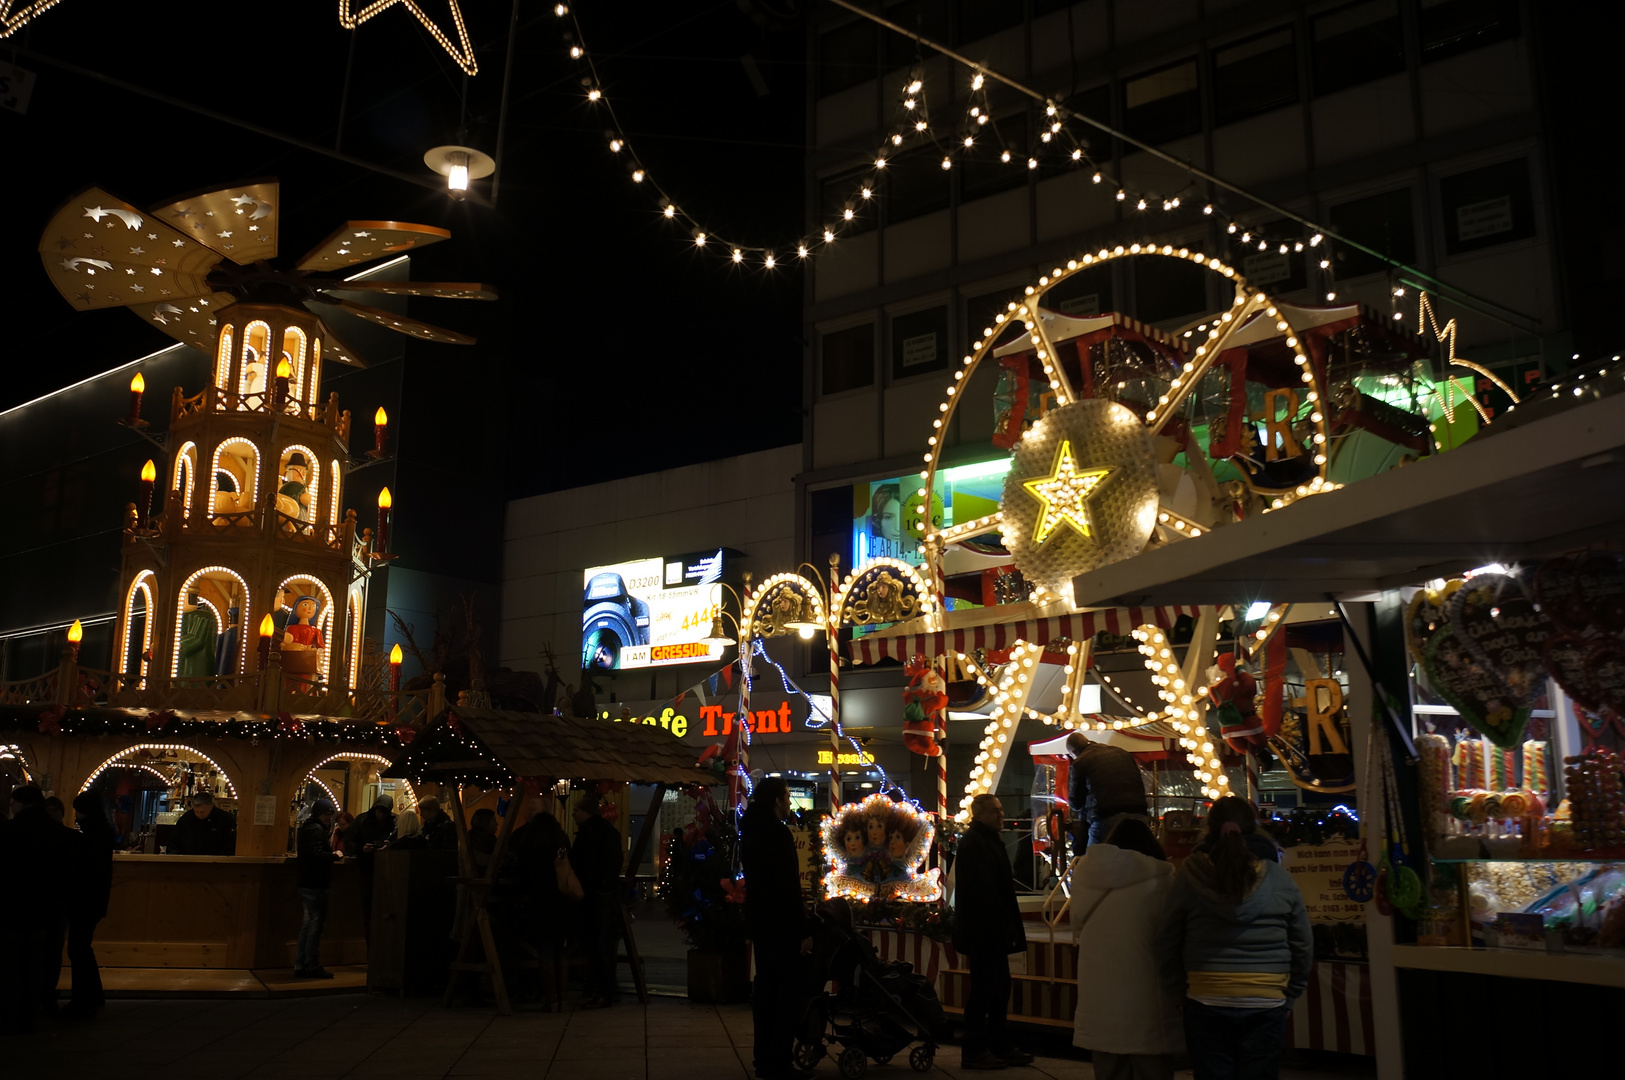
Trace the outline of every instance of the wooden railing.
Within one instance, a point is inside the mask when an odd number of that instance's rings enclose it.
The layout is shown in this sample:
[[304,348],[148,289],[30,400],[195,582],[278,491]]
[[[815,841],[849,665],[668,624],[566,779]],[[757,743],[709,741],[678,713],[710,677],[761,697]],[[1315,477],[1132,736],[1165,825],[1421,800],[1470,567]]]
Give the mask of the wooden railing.
[[55,703],[57,696],[57,671],[50,671],[36,678],[4,682],[0,682],[0,704],[9,705],[47,703]]
[[350,412],[340,409],[337,394],[330,394],[326,401],[310,403],[291,398],[285,401],[280,408],[275,406],[272,395],[267,391],[244,393],[215,386],[208,386],[196,395],[184,396],[177,386],[172,394],[171,423],[185,416],[210,412],[244,412],[265,413],[289,416],[330,428],[341,442],[349,440]]

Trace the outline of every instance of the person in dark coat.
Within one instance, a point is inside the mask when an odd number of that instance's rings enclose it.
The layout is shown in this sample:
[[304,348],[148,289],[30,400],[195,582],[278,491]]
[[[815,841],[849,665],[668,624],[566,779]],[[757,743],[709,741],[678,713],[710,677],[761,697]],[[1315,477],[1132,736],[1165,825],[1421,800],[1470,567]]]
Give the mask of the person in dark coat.
[[373,858],[377,852],[386,849],[393,837],[395,826],[392,796],[380,793],[371,809],[351,825],[344,835],[343,850],[345,857],[357,859],[359,891],[361,896],[363,933],[369,944],[375,867]]
[[530,997],[560,994],[564,981],[563,954],[566,930],[574,913],[575,899],[561,892],[558,881],[560,863],[569,866],[570,839],[552,812],[555,804],[551,794],[532,796],[527,803],[529,814],[526,824],[515,830],[510,840],[515,884],[515,931],[535,952],[542,985],[531,984],[521,991]]
[[48,816],[43,792],[33,784],[13,789],[10,801],[11,818],[0,836],[0,880],[7,882],[0,894],[0,925],[4,925],[10,940],[0,954],[0,990],[4,1003],[0,1027],[15,1031],[33,1031],[56,1012],[56,998],[66,926],[66,908],[49,897],[53,890],[69,878],[74,839],[70,831]]
[[1088,845],[1102,842],[1119,820],[1130,816],[1150,820],[1141,771],[1130,753],[1120,748],[1094,742],[1077,731],[1067,738],[1067,748],[1072,757],[1068,797],[1074,824],[1074,853],[1081,856]]
[[303,910],[296,951],[295,976],[299,978],[322,979],[334,977],[320,963],[320,945],[331,894],[332,867],[345,856],[332,850],[329,838],[336,812],[334,804],[322,797],[316,801],[309,816],[298,830],[296,851],[297,887]]
[[78,833],[74,835],[75,888],[68,900],[68,955],[72,968],[72,995],[67,1011],[74,1016],[89,1017],[105,1008],[105,999],[93,942],[95,927],[107,913],[112,883],[113,857],[116,837],[99,794],[87,790],[75,797],[72,804],[77,819]]
[[583,887],[584,897],[580,907],[580,935],[589,963],[589,975],[581,1008],[603,1008],[619,1000],[619,991],[616,973],[616,955],[621,933],[621,874],[624,860],[621,834],[602,815],[603,798],[595,791],[590,790],[580,797],[573,811],[577,834],[570,853],[570,861]]
[[793,1063],[793,1041],[807,1002],[804,956],[811,952],[813,923],[804,906],[800,878],[800,863],[793,836],[783,820],[790,815],[790,795],[785,779],[773,776],[760,782],[742,820],[740,848],[746,887],[744,913],[747,929],[755,951],[756,974],[753,989],[754,1052],[756,1077],[766,1080],[812,1076],[811,1070],[798,1070]]
[[1026,936],[1015,892],[1012,866],[1001,835],[1004,821],[1003,806],[994,794],[978,795],[971,804],[972,823],[960,839],[953,871],[955,883],[953,944],[967,963],[969,982],[964,1014],[965,1034],[962,1049],[963,1069],[1001,1069],[1007,1066],[1031,1064],[1033,1056],[1015,1047],[1008,1032],[1007,1015],[1012,983],[1008,955],[1025,950]]
[[235,854],[236,822],[234,815],[215,806],[213,796],[205,791],[193,797],[190,810],[182,815],[175,825],[168,847],[170,854],[213,856],[231,856]]
[[444,811],[438,798],[428,797],[419,802],[418,808],[421,824],[421,834],[430,850],[456,851],[458,846],[455,824]]

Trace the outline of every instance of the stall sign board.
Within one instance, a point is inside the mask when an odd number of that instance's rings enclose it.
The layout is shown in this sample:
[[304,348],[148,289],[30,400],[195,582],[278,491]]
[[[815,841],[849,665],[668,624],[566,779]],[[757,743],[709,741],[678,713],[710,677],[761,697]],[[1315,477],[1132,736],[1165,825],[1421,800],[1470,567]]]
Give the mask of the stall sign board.
[[1316,959],[1345,960],[1364,957],[1365,905],[1348,897],[1343,886],[1344,874],[1350,864],[1362,858],[1357,842],[1335,841],[1317,845],[1306,844],[1285,849],[1283,863],[1301,892],[1312,927],[1316,927]]
[[813,847],[811,826],[791,827],[797,854],[801,887],[804,892],[812,893],[816,884],[816,855]]

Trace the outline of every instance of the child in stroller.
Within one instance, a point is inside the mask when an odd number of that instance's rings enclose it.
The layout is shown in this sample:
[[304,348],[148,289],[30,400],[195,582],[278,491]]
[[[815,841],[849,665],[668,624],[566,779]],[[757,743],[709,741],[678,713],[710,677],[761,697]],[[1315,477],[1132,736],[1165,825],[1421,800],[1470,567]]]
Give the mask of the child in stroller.
[[882,1065],[911,1044],[919,1043],[909,1055],[909,1064],[919,1073],[931,1070],[937,1046],[934,1036],[944,1016],[932,982],[903,961],[883,962],[866,939],[854,931],[850,909],[844,900],[830,900],[818,906],[819,927],[814,936],[813,955],[819,974],[833,985],[809,1002],[797,1039],[796,1064],[811,1069],[837,1042],[843,1048],[835,1059],[843,1077],[853,1080],[865,1075],[870,1058]]

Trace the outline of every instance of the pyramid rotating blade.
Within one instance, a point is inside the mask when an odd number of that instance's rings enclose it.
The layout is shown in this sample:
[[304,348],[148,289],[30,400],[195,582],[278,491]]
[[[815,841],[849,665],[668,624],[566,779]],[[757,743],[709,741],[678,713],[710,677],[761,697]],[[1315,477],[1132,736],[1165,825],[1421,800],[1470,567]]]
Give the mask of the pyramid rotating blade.
[[298,263],[297,269],[309,271],[335,271],[376,259],[394,256],[450,238],[450,232],[436,227],[409,223],[381,221],[351,221],[331,234]]
[[217,314],[236,300],[230,293],[216,292],[210,296],[161,301],[129,306],[132,311],[178,341],[209,354],[216,339]]
[[198,243],[241,265],[249,265],[256,261],[274,258],[277,254],[279,223],[279,185],[274,180],[194,194],[154,208],[152,213]]
[[460,299],[495,300],[499,298],[495,286],[479,283],[405,282],[369,281],[339,283],[321,288],[323,292],[349,291],[382,293],[389,295],[402,295]]
[[220,262],[220,254],[194,242],[174,229],[99,188],[91,187],[61,207],[48,223],[38,246],[46,272],[62,296],[80,311],[210,296],[215,291],[205,281],[210,270]]
[[322,359],[336,361],[360,368],[368,366],[363,359],[334,333],[324,320],[322,326],[321,348],[320,353]]
[[476,344],[476,339],[471,336],[415,320],[401,315],[338,298],[324,296],[317,298],[317,302],[334,305],[354,316],[422,340],[451,344]]

